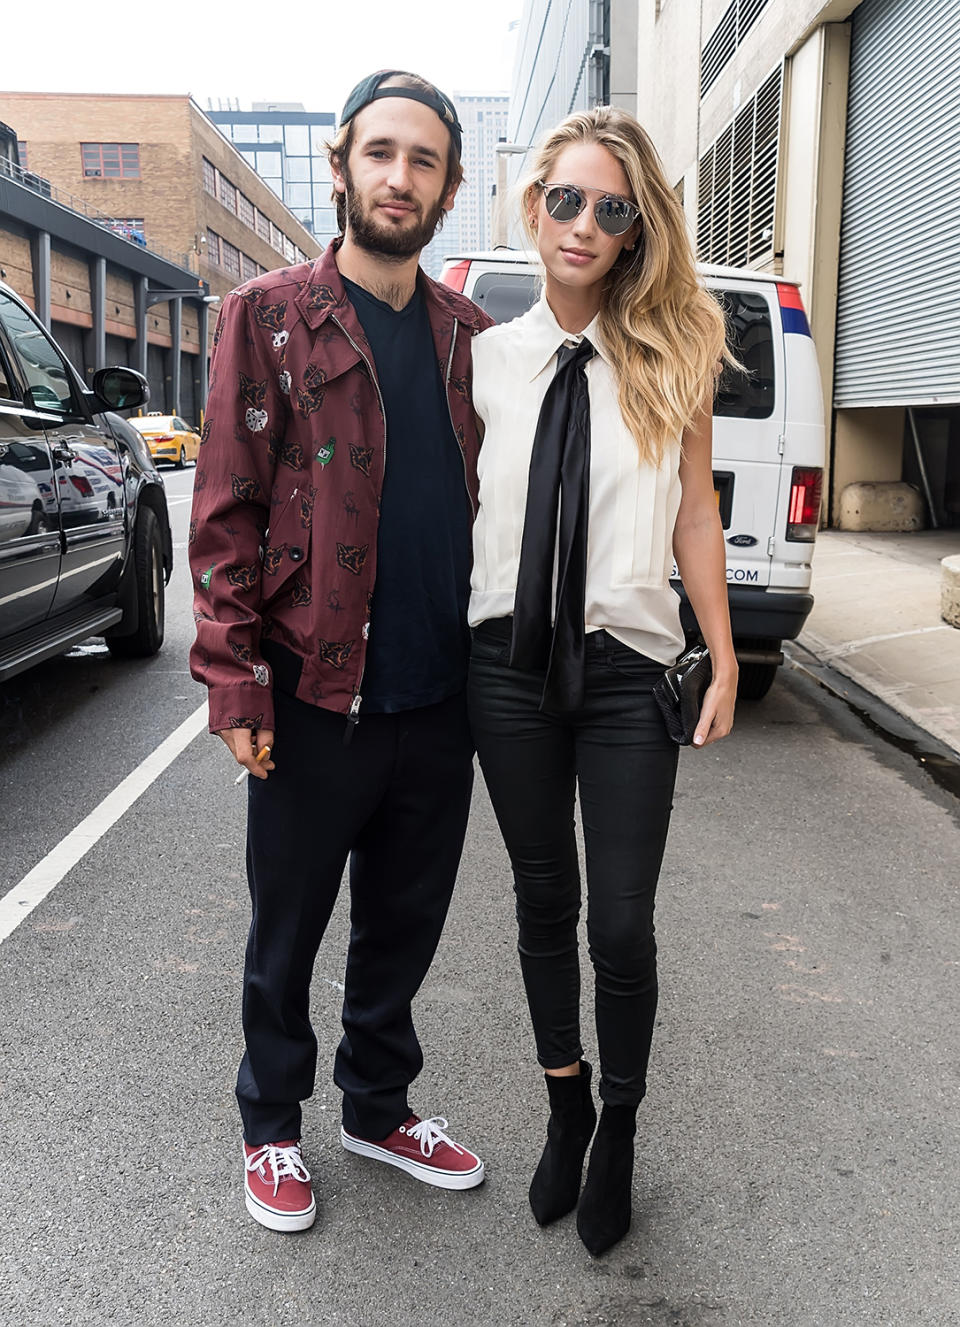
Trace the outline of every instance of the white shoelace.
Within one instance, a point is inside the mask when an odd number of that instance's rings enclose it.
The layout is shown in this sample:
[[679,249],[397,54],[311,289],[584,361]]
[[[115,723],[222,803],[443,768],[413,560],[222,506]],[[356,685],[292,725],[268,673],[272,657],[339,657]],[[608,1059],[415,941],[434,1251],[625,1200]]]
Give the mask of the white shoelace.
[[407,1130],[408,1136],[418,1141],[423,1155],[427,1158],[431,1157],[438,1143],[444,1143],[454,1149],[458,1154],[463,1155],[463,1151],[444,1131],[448,1126],[448,1121],[443,1117],[434,1117],[429,1119],[422,1120],[414,1126]]
[[273,1170],[274,1187],[273,1192],[275,1197],[282,1178],[291,1177],[302,1182],[310,1182],[310,1174],[303,1164],[299,1144],[283,1147],[267,1144],[252,1153],[246,1160],[246,1171],[257,1172],[266,1180],[265,1168],[269,1166]]

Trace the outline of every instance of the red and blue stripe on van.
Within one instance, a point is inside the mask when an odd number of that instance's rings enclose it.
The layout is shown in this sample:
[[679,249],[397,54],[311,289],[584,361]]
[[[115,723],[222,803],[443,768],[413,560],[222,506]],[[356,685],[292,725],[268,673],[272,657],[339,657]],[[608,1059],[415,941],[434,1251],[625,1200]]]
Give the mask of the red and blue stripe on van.
[[777,282],[777,289],[781,315],[782,326],[784,333],[789,333],[810,336],[810,329],[798,288],[792,284]]

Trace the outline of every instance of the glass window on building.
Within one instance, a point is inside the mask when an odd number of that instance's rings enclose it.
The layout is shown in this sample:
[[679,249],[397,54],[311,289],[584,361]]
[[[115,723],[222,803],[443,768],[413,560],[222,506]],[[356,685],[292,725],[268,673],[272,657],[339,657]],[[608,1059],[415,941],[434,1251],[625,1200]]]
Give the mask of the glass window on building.
[[305,156],[297,157],[287,156],[285,164],[285,174],[288,181],[309,181],[311,177],[311,159]]
[[295,183],[287,183],[284,194],[284,200],[290,208],[311,208],[311,192],[309,184]]
[[124,178],[140,178],[139,143],[81,143],[83,173],[85,177]]
[[282,157],[279,152],[265,151],[257,151],[257,171],[263,177],[279,177],[282,172]]
[[222,205],[229,211],[236,213],[237,207],[237,190],[233,183],[220,174],[218,180],[218,198]]
[[287,154],[296,156],[309,155],[310,151],[309,136],[309,127],[305,125],[293,125],[287,124],[284,129],[285,150]]
[[238,278],[240,277],[240,255],[239,251],[236,247],[225,240],[221,240],[221,259],[222,265],[229,275]]
[[328,139],[332,139],[334,135],[334,125],[320,126],[315,125],[311,127],[311,137],[312,151],[314,156],[325,156],[327,151],[326,146]]

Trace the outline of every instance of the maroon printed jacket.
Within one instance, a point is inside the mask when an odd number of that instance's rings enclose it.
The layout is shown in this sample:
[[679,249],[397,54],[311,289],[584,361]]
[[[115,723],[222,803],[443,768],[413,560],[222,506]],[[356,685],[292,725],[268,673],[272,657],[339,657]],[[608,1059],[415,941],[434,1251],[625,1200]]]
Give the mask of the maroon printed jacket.
[[[197,636],[189,657],[192,675],[209,688],[209,729],[274,727],[271,670],[261,655],[261,640],[275,640],[304,660],[297,697],[316,706],[357,716],[377,558],[377,533],[385,460],[385,423],[371,349],[347,296],[335,260],[336,241],[315,261],[266,274],[226,295],[215,335],[208,403],[197,467],[189,542]],[[471,401],[471,337],[492,323],[471,301],[419,274],[472,507],[476,511],[478,436]]]

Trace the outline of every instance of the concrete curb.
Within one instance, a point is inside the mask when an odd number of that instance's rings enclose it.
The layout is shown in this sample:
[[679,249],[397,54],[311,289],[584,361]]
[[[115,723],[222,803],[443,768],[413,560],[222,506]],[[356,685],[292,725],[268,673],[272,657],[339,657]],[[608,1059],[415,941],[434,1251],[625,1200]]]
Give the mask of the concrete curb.
[[941,559],[941,616],[945,622],[954,627],[960,628],[960,555],[954,555]]
[[960,751],[933,734],[908,714],[892,706],[854,679],[820,660],[809,648],[797,641],[783,641],[785,666],[794,668],[846,705],[875,731],[899,749],[911,755],[938,784],[960,799]]

